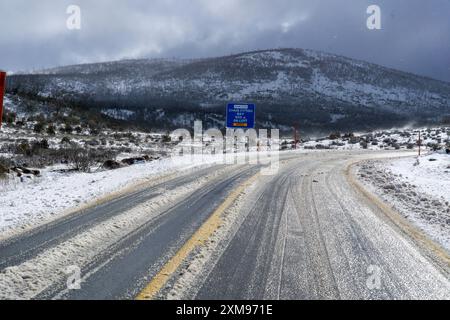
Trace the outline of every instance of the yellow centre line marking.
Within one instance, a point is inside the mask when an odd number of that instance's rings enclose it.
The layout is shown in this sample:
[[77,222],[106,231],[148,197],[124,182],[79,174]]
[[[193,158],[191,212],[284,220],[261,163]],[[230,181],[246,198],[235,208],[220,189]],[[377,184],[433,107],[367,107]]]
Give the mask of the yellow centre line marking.
[[175,272],[194,249],[204,244],[223,223],[222,216],[225,210],[229,208],[238,197],[259,175],[258,173],[243,183],[228,196],[225,200],[213,213],[208,219],[194,234],[183,246],[163,267],[159,272],[141,292],[137,295],[136,300],[152,300],[158,292],[163,288],[171,276]]

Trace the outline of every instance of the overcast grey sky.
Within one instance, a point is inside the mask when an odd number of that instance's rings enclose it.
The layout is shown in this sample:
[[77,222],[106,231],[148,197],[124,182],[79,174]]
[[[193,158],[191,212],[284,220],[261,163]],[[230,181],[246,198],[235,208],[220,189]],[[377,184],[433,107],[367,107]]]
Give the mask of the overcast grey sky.
[[[251,50],[284,47],[306,48],[339,54],[443,80],[450,81],[450,0],[243,0],[38,0],[0,0],[0,68],[10,71],[38,69],[52,66],[143,57],[179,57],[183,58],[217,56]],[[380,5],[382,14],[382,30],[368,30],[366,26],[367,15],[366,10],[370,4]],[[81,7],[81,30],[68,30],[66,26],[66,9],[71,3]]]

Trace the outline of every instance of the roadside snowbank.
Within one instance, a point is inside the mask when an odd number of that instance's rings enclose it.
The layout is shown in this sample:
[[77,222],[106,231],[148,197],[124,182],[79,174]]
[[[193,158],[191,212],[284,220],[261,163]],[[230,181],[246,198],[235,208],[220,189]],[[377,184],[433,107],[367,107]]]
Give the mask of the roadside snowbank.
[[408,158],[398,159],[387,164],[387,168],[394,174],[405,179],[412,184],[416,186],[420,193],[428,194],[439,198],[443,198],[445,201],[450,202],[450,155],[443,153],[434,153],[419,158],[418,160],[415,158]]
[[104,196],[131,186],[153,181],[165,175],[179,173],[194,169],[212,165],[217,159],[213,156],[204,159],[183,157],[169,158],[135,165],[114,170],[89,173],[66,173],[56,172],[57,167],[50,167],[43,170],[40,177],[24,182],[20,182],[16,180],[0,181],[0,239],[9,231],[29,228],[53,219],[65,213],[66,210],[82,206],[95,201]]
[[450,156],[442,153],[433,153],[419,158],[415,157],[402,158],[386,161],[368,161],[358,166],[358,175],[372,191],[388,203],[392,204],[395,209],[435,241],[441,244],[450,253]]

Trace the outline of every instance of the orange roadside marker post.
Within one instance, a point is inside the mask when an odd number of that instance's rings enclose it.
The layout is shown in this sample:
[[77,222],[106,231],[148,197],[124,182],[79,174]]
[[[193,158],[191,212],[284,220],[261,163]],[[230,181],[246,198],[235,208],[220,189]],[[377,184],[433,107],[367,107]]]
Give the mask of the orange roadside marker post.
[[0,130],[2,126],[3,108],[3,104],[4,94],[6,83],[6,72],[4,72],[0,71]]

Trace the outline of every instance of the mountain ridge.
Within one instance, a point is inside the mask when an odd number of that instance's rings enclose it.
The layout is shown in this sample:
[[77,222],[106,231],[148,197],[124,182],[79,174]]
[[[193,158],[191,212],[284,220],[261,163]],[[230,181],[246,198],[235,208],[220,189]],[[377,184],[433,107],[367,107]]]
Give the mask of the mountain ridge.
[[81,63],[51,67],[30,71],[20,71],[12,73],[15,75],[40,74],[63,74],[60,72],[67,68],[80,67],[86,67],[107,64],[117,64],[131,62],[159,62],[157,61],[166,62],[183,62],[190,63],[199,61],[230,57],[234,57],[249,54],[275,51],[296,50],[300,50],[314,52],[325,55],[333,56],[378,67],[381,67],[395,72],[399,72],[408,75],[422,78],[425,80],[429,80],[439,82],[450,85],[450,81],[447,81],[420,74],[416,74],[412,72],[398,69],[363,60],[359,58],[351,58],[341,54],[334,54],[319,50],[295,48],[293,47],[286,47],[288,48],[266,49],[260,49],[220,56],[213,56],[201,58],[175,58],[177,57],[169,58],[126,58],[101,62],[97,62]]
[[171,121],[169,117],[179,113],[184,114],[187,118],[198,117],[205,119],[211,116],[218,118],[217,126],[223,119],[224,104],[230,101],[252,101],[261,106],[258,120],[260,126],[291,126],[293,121],[299,121],[304,128],[351,129],[351,123],[362,121],[354,129],[399,125],[414,121],[436,121],[441,115],[450,114],[450,83],[342,56],[311,50],[287,48],[251,51],[222,57],[195,59],[150,59],[124,60],[102,63],[78,65],[47,69],[39,73],[11,76],[8,80],[9,92],[32,94],[45,98],[63,99],[84,103],[89,107],[130,109],[137,110],[136,119],[143,117],[151,122],[162,115],[157,112],[165,111],[161,121]]

